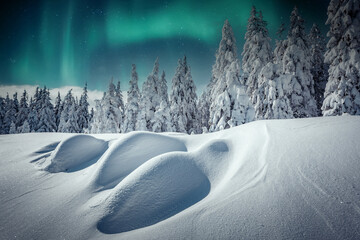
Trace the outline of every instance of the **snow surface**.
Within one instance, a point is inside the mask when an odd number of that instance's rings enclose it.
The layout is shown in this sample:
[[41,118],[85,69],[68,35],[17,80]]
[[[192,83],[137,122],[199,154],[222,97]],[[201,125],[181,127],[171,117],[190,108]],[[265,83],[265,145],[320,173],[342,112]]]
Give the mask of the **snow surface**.
[[360,117],[351,116],[302,119],[258,121],[215,133],[199,135],[190,135],[170,133],[158,134],[146,132],[136,132],[125,134],[112,134],[90,135],[55,133],[33,133],[0,136],[0,239],[7,239],[311,239],[360,239]]

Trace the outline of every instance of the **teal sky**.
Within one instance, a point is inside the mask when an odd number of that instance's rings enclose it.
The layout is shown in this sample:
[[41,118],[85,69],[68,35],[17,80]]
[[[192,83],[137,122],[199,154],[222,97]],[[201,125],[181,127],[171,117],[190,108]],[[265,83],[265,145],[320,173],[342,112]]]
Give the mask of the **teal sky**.
[[200,89],[208,83],[215,54],[221,35],[221,28],[225,19],[229,19],[236,37],[240,56],[247,22],[252,4],[262,11],[272,37],[275,38],[275,33],[281,22],[287,23],[292,8],[297,5],[309,28],[315,21],[326,33],[327,29],[324,24],[326,19],[327,0],[310,1],[262,0],[243,1],[237,0],[207,1],[182,0],[156,1],[141,0],[127,1],[114,1],[57,0],[49,1],[13,1],[1,9],[0,64],[0,85],[36,84],[45,85],[51,88],[72,85],[82,86],[86,80],[91,89],[104,90],[112,75],[121,81],[124,90],[126,91],[132,63],[137,64],[141,83],[151,70],[154,60],[159,57],[161,67],[166,73],[169,84],[176,68],[177,59],[186,54],[191,65],[194,80]]

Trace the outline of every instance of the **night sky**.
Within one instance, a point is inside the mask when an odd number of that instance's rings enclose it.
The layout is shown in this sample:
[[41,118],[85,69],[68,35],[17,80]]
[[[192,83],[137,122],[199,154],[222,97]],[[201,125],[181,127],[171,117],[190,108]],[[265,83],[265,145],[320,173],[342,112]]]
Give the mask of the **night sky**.
[[25,84],[45,86],[52,88],[70,85],[82,86],[87,81],[90,89],[104,90],[112,76],[122,82],[122,89],[127,91],[132,62],[137,65],[140,84],[151,71],[155,58],[159,57],[161,69],[165,69],[169,87],[179,58],[186,54],[191,67],[193,77],[198,89],[202,89],[209,81],[217,47],[221,37],[221,29],[225,19],[229,19],[236,37],[239,57],[242,50],[247,21],[252,5],[263,12],[264,18],[268,23],[269,30],[274,43],[275,33],[282,21],[287,25],[292,8],[297,5],[300,13],[306,21],[307,31],[315,21],[326,34],[327,29],[325,25],[328,0],[223,0],[219,1],[203,0],[179,0],[157,1],[143,0],[124,1],[114,0],[102,1],[68,0],[18,1],[14,0],[2,5],[0,19],[0,85],[19,85]]

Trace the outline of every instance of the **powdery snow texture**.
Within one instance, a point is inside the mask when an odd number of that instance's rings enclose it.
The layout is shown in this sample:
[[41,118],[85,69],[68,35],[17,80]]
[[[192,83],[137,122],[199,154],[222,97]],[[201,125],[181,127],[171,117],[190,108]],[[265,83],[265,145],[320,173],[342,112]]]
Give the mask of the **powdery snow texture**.
[[182,134],[137,132],[126,134],[86,135],[47,133],[0,136],[0,193],[0,234],[2,239],[123,239],[360,239],[360,116],[335,117],[283,120],[259,121],[215,133],[191,136]]
[[104,152],[107,148],[107,144],[105,141],[86,135],[76,135],[69,138],[60,143],[55,150],[51,155],[51,164],[45,169],[48,171],[53,173],[63,171],[68,171],[74,168],[79,167],[83,164],[87,164],[92,161],[100,157]]

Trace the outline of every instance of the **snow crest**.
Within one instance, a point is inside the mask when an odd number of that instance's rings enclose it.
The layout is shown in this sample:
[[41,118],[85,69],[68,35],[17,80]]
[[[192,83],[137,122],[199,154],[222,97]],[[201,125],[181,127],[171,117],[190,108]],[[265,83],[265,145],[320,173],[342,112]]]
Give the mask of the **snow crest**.
[[143,132],[134,132],[126,135],[126,137],[115,141],[104,154],[99,161],[100,165],[95,175],[95,185],[100,186],[104,186],[115,185],[137,168],[147,161],[159,155],[170,152],[181,151],[187,151],[186,146],[180,140],[163,135],[158,135],[153,133]]
[[76,135],[65,140],[60,143],[50,157],[51,162],[45,169],[52,173],[67,171],[74,171],[86,167],[92,163],[100,157],[104,153],[107,148],[107,144],[105,141],[86,135]]
[[106,216],[100,220],[97,226],[100,231],[104,233],[118,233],[132,230],[155,224],[176,214],[189,207],[204,198],[210,192],[210,183],[207,178],[194,163],[190,157],[183,153],[174,153],[164,156],[159,156],[150,161],[142,166],[122,181],[114,190],[106,202]]

